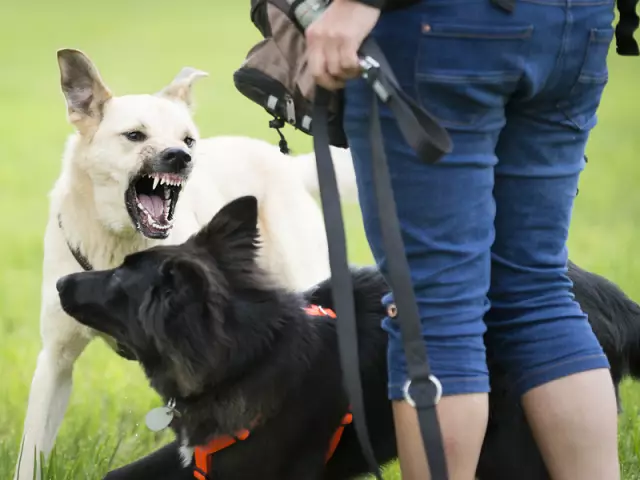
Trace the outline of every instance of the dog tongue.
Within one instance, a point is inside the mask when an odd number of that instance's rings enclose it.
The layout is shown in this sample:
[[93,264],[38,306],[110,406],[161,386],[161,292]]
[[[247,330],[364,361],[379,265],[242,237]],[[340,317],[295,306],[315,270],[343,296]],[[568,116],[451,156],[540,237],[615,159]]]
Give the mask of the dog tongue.
[[156,219],[161,219],[164,211],[164,202],[159,196],[155,195],[146,195],[142,194],[137,197],[143,207]]

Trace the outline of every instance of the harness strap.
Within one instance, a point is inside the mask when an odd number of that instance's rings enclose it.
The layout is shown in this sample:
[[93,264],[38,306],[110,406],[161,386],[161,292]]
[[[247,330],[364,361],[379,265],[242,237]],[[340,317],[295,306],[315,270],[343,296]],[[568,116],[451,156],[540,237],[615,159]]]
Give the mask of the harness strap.
[[210,480],[209,476],[210,464],[210,458],[216,453],[234,444],[238,441],[242,441],[249,437],[250,431],[245,429],[239,432],[234,436],[225,436],[217,437],[212,440],[205,447],[196,447],[194,451],[194,462],[195,460],[194,477],[198,480]]
[[352,423],[353,417],[351,413],[346,413],[343,418],[340,425],[334,434],[331,440],[330,445],[326,457],[325,462],[329,461],[335,452],[339,444],[346,426]]
[[[214,454],[240,441],[246,440],[250,435],[249,429],[244,429],[234,435],[227,435],[214,438],[206,446],[197,446],[194,450],[194,467],[193,471],[194,477],[198,480],[211,480],[209,475]],[[339,426],[332,437],[326,457],[327,462],[333,455],[338,446],[343,434],[345,426],[352,423],[353,419],[351,412],[345,414]],[[336,318],[336,314],[333,310],[324,308],[318,305],[310,305],[304,308],[305,313],[312,316],[327,316],[331,318]],[[253,427],[260,422],[257,418],[253,423]]]
[[320,306],[316,305],[311,305],[303,309],[308,315],[313,316],[327,316],[331,318],[337,318],[333,310],[324,308]]
[[[198,480],[211,480],[209,476],[212,457],[214,454],[234,444],[238,441],[242,441],[249,437],[250,433],[249,430],[243,430],[234,436],[224,436],[215,438],[207,445],[203,447],[196,447],[194,454],[194,477]],[[351,413],[346,413],[343,418],[340,425],[335,432],[331,439],[325,460],[326,463],[331,459],[339,444],[346,426],[352,423],[353,417]]]

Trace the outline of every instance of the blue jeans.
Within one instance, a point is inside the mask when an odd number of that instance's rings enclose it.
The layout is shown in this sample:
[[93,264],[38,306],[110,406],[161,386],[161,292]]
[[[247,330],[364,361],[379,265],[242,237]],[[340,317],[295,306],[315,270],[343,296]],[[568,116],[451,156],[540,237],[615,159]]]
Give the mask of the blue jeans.
[[[403,89],[440,120],[455,142],[453,152],[434,165],[423,164],[404,140],[390,111],[382,107],[380,117],[401,227],[422,322],[422,330],[433,372],[441,380],[444,395],[489,392],[487,355],[507,372],[516,395],[552,380],[589,369],[608,368],[608,362],[585,316],[571,293],[572,284],[567,275],[567,236],[588,136],[596,121],[596,113],[608,75],[606,59],[613,33],[613,0],[517,0],[514,13],[507,14],[486,0],[426,0],[413,7],[383,14],[373,33],[387,57]],[[361,206],[367,237],[377,263],[386,272],[372,181],[369,124],[371,89],[360,79],[346,85],[345,127],[355,163]],[[389,398],[399,400],[408,374],[397,321],[386,317],[382,327],[388,332]],[[393,302],[390,295],[382,301]]]

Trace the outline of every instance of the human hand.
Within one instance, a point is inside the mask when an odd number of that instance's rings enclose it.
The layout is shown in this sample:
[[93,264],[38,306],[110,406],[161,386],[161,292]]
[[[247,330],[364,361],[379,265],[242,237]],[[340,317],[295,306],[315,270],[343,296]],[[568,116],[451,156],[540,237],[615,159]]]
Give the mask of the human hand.
[[376,24],[380,15],[380,10],[354,0],[334,0],[323,14],[306,29],[307,53],[310,70],[317,84],[329,90],[336,90],[344,87],[345,81],[358,76],[361,71],[357,52],[364,40]]

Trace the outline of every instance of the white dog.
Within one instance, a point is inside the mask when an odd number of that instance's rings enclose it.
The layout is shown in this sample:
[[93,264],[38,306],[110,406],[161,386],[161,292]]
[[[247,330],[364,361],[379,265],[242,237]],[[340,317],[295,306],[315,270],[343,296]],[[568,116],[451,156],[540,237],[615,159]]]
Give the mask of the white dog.
[[[261,261],[284,285],[294,289],[306,288],[329,276],[328,254],[321,212],[312,194],[318,188],[313,154],[296,157],[285,156],[269,143],[243,137],[223,137],[201,140],[191,116],[191,90],[193,82],[206,73],[190,68],[183,69],[169,86],[154,95],[113,96],[88,58],[79,51],[66,49],[58,52],[62,88],[68,108],[68,118],[77,131],[68,141],[60,175],[50,195],[50,211],[44,239],[44,254],[40,317],[42,345],[31,387],[16,478],[32,480],[36,457],[50,453],[67,406],[72,386],[73,364],[97,333],[74,321],[61,310],[55,286],[57,279],[66,274],[84,269],[110,268],[121,262],[126,255],[162,242],[181,243],[210,220],[216,211],[233,198],[249,194],[258,197],[260,208],[259,225],[263,244]],[[348,150],[335,149],[336,168],[342,195],[353,199],[356,193],[353,171]],[[128,356],[109,337],[106,341],[124,356]]]

